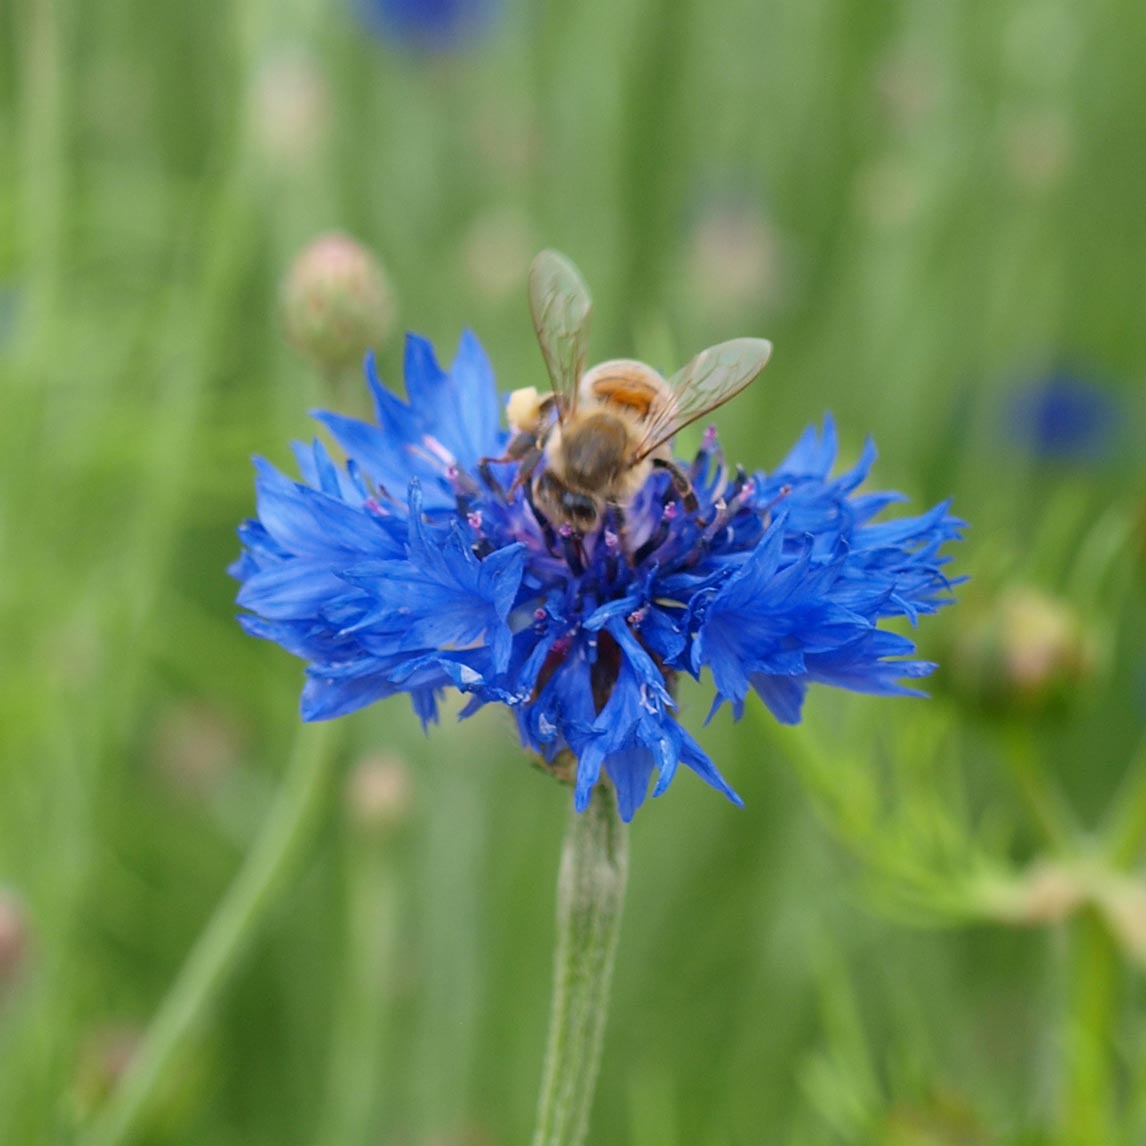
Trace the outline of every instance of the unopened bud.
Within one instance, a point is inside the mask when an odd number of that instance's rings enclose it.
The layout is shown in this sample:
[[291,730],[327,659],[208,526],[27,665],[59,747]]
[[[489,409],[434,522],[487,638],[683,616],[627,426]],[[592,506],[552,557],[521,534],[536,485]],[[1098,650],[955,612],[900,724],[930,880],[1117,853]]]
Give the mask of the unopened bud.
[[204,704],[190,703],[168,711],[157,726],[154,743],[155,759],[158,771],[176,792],[191,799],[203,799],[211,795],[239,765],[241,747],[237,730],[223,714]]
[[25,961],[28,944],[27,926],[22,906],[14,894],[0,888],[0,999],[9,985],[16,981]]
[[82,1111],[89,1112],[101,1106],[126,1073],[133,1061],[142,1040],[142,1029],[132,1026],[109,1025],[92,1030],[83,1041],[80,1050],[75,1081],[76,1099]]
[[385,832],[393,830],[407,818],[413,802],[413,787],[408,766],[401,757],[391,754],[380,754],[364,758],[354,766],[349,777],[346,793],[349,813],[355,823],[366,830]]
[[1039,862],[1033,866],[1020,878],[997,888],[989,897],[989,911],[992,916],[1002,922],[1017,926],[1038,926],[1060,923],[1081,907],[1088,898],[1089,888],[1087,880],[1078,872],[1065,865],[1049,862]]
[[[489,1133],[481,1126],[474,1125],[460,1127],[453,1130],[441,1131],[430,1138],[420,1140],[427,1146],[494,1146],[494,1140]],[[402,1146],[406,1146],[406,1140],[402,1139]]]
[[1052,110],[1018,115],[1006,128],[1003,142],[1008,170],[1015,184],[1026,192],[1041,192],[1059,183],[1069,169],[1074,149],[1074,142],[1069,121],[1061,111]]
[[1128,877],[1106,880],[1097,891],[1095,897],[1112,931],[1126,953],[1139,963],[1146,963],[1146,884]]
[[1099,642],[1070,603],[1033,588],[1020,586],[1001,595],[992,606],[968,624],[956,639],[952,659],[952,676],[959,691],[993,710],[1027,712],[1045,711],[1066,704],[1093,675],[1099,662]]
[[879,65],[875,74],[876,92],[885,115],[896,128],[907,131],[922,127],[938,105],[940,93],[940,82],[935,60],[920,48],[900,47],[890,52]]
[[990,1140],[975,1111],[965,1099],[948,1091],[939,1091],[917,1102],[896,1104],[888,1113],[877,1139],[881,1146],[986,1146]]
[[1135,519],[1132,528],[1133,538],[1132,547],[1139,564],[1139,573],[1140,579],[1146,579],[1146,537],[1146,499],[1142,499],[1134,510]]
[[301,252],[290,269],[283,290],[283,312],[286,335],[292,346],[328,375],[359,368],[367,351],[381,347],[393,327],[395,308],[392,290],[380,262],[365,248],[345,234],[333,233],[319,238]]
[[856,211],[873,226],[890,230],[906,226],[916,219],[924,203],[924,185],[916,166],[905,158],[888,157],[872,161],[859,170],[853,190]]
[[23,301],[22,297],[18,290],[12,285],[0,282],[0,350],[4,349],[16,333]]
[[777,235],[756,205],[748,199],[730,198],[709,203],[697,221],[690,238],[688,256],[690,264],[686,280],[698,303],[713,313],[750,310],[776,298],[779,282],[780,244]]
[[477,292],[495,304],[511,297],[516,298],[524,289],[531,260],[538,246],[534,230],[527,216],[513,206],[491,209],[474,220],[463,240],[463,256],[467,273]]
[[313,156],[329,122],[329,95],[325,80],[314,57],[303,49],[287,49],[269,54],[259,65],[252,95],[257,144],[271,165],[298,169]]

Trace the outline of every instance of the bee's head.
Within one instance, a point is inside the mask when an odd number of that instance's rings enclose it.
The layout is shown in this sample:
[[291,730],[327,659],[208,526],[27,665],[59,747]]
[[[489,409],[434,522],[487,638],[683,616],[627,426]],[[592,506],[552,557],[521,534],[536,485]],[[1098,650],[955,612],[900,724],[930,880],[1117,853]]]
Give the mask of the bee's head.
[[600,522],[602,507],[600,500],[569,488],[549,469],[545,469],[535,480],[533,488],[535,504],[554,526],[567,524],[580,533],[592,532]]

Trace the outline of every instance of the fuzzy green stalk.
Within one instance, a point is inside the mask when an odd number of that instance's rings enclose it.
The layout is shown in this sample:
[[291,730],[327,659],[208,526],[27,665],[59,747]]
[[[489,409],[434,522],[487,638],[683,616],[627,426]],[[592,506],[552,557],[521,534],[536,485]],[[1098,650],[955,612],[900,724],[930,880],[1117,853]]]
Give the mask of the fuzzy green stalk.
[[327,806],[336,772],[338,729],[334,724],[301,726],[282,787],[255,844],[159,1008],[126,1074],[82,1142],[83,1146],[119,1146],[138,1137],[144,1117],[190,1035],[203,1020],[298,865]]
[[316,1142],[334,1144],[367,1143],[387,1076],[384,1067],[398,949],[399,879],[393,825],[360,826],[349,841],[345,867],[346,901],[345,965],[341,971],[331,1050],[327,1106]]
[[614,789],[601,783],[594,789],[588,808],[581,814],[571,811],[564,843],[558,882],[555,972],[549,1037],[533,1146],[577,1146],[585,1140],[599,1066],[608,1009],[610,983],[620,926],[628,865],[628,830],[619,817]]
[[1115,1109],[1115,1043],[1118,1012],[1118,954],[1105,922],[1094,908],[1086,908],[1073,923],[1069,1002],[1064,1033],[1066,1072],[1063,1146],[1094,1146],[1119,1142]]

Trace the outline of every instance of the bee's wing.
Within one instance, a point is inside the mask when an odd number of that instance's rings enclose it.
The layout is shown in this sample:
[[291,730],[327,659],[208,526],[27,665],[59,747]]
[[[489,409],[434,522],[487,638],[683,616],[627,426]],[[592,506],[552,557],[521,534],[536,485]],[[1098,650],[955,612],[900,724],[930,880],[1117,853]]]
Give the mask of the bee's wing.
[[726,402],[750,384],[763,370],[771,355],[772,344],[764,339],[740,338],[719,344],[703,351],[667,381],[668,394],[656,404],[645,422],[644,434],[634,460],[640,461],[666,442],[681,429]]
[[556,251],[544,250],[533,260],[529,275],[529,294],[534,326],[548,370],[559,414],[570,414],[576,407],[579,382],[584,371],[587,354],[591,297],[582,277],[572,262]]

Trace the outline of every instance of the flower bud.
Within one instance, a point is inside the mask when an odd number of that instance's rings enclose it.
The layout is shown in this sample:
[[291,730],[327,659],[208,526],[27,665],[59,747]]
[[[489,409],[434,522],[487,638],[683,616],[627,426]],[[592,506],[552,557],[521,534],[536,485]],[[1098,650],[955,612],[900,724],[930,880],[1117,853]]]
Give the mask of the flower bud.
[[856,212],[868,223],[874,227],[891,231],[907,226],[917,219],[924,205],[924,183],[916,166],[906,158],[888,156],[870,161],[857,172],[853,192]]
[[491,209],[476,218],[465,235],[462,252],[468,276],[477,293],[495,303],[524,294],[530,263],[537,246],[534,230],[527,216],[521,210],[511,207]]
[[81,1111],[88,1113],[101,1106],[126,1073],[134,1059],[143,1037],[141,1028],[129,1025],[106,1025],[90,1031],[80,1045],[75,1082],[75,1098]]
[[1064,706],[1093,675],[1099,662],[1098,642],[1070,603],[1025,585],[1003,593],[957,636],[951,660],[952,676],[957,690],[991,710],[1031,713]]
[[698,305],[711,314],[751,311],[768,302],[776,302],[781,279],[781,246],[779,237],[756,204],[747,198],[729,196],[709,201],[696,223],[689,240],[687,281]]
[[379,754],[364,758],[354,766],[348,779],[346,794],[349,815],[356,824],[365,830],[381,833],[393,831],[407,818],[413,802],[413,787],[408,766],[402,758],[393,754]]
[[241,745],[238,731],[224,714],[201,702],[191,702],[172,709],[164,714],[155,730],[153,750],[157,770],[176,795],[192,800],[204,800],[210,797],[238,767],[241,757]]
[[1146,963],[1146,884],[1128,877],[1109,878],[1099,887],[1095,897],[1111,929],[1124,951],[1139,963]]
[[333,233],[320,237],[303,250],[292,265],[284,285],[282,299],[283,318],[288,341],[325,374],[333,374],[360,367],[365,353],[382,345],[393,326],[395,307],[390,283],[379,261],[365,248],[346,235]]
[[889,1112],[877,1140],[884,1146],[985,1146],[990,1140],[975,1111],[962,1096],[941,1089],[913,1103],[897,1103]]
[[1067,919],[1086,902],[1090,893],[1088,880],[1084,874],[1066,865],[1047,861],[1040,861],[1027,870],[1021,877],[997,888],[988,901],[989,912],[992,917],[1004,923],[1016,926],[1037,926],[1058,924]]
[[21,315],[23,299],[17,288],[9,284],[0,282],[0,350],[4,349],[15,336]]
[[904,45],[892,49],[878,65],[875,74],[876,93],[884,116],[894,127],[902,131],[911,131],[924,126],[937,107],[941,95],[939,69],[934,58],[918,47]]
[[16,979],[22,968],[27,954],[28,940],[26,920],[20,903],[12,893],[0,889],[0,997]]
[[300,48],[274,51],[259,63],[252,94],[256,144],[271,166],[297,170],[313,158],[330,122],[330,97],[325,80],[315,58]]
[[1005,128],[1003,142],[1006,165],[1010,176],[1015,185],[1024,192],[1042,192],[1060,183],[1068,171],[1076,148],[1070,124],[1064,113],[1056,109],[1017,114]]

